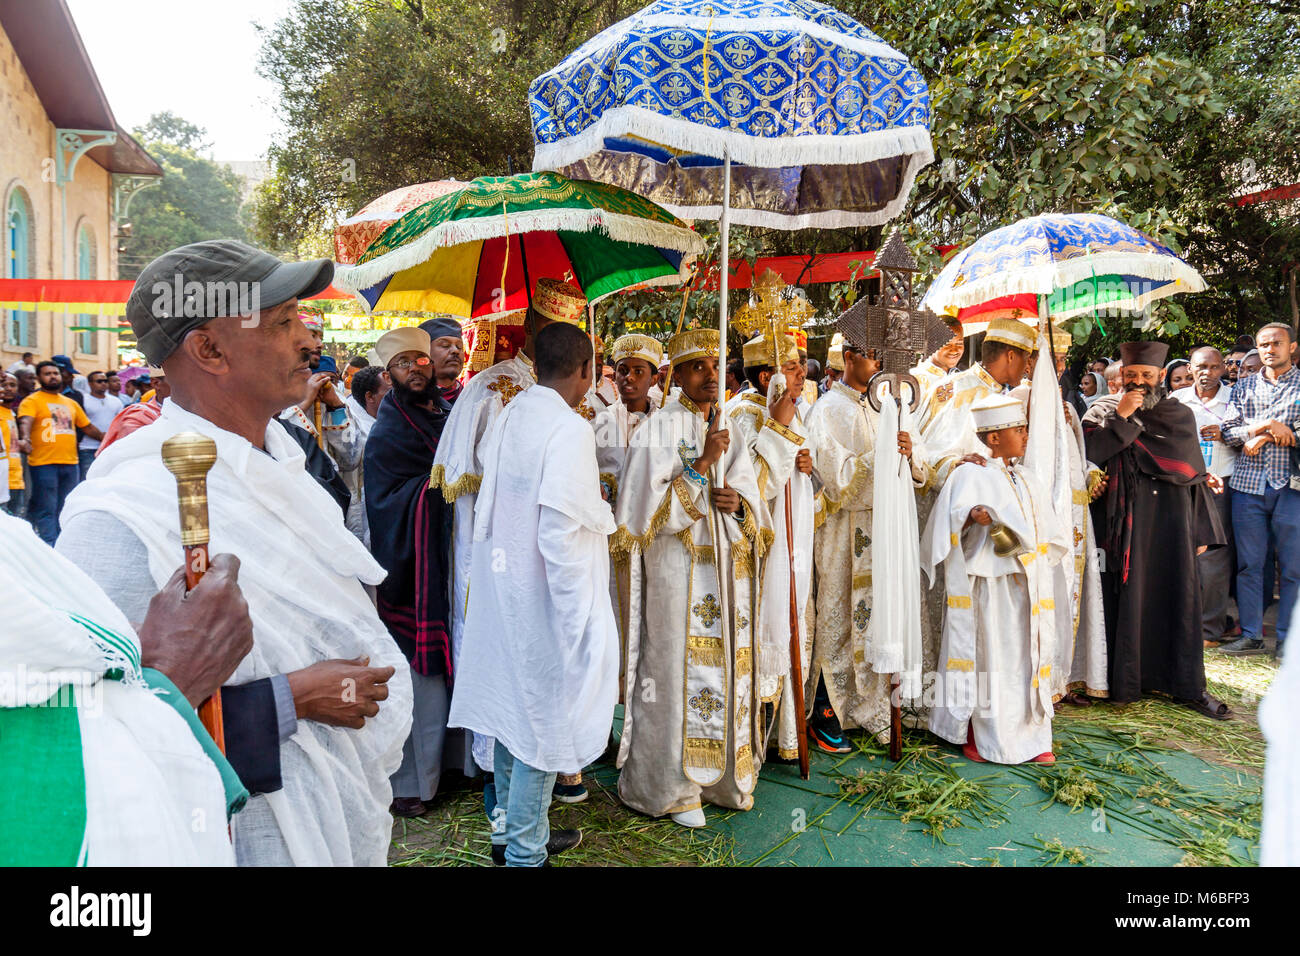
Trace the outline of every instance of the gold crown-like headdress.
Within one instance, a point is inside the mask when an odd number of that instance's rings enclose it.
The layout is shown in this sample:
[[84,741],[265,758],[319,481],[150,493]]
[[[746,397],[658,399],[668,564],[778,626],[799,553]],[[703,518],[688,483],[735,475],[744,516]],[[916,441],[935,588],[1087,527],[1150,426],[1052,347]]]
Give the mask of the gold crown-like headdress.
[[615,340],[610,351],[609,359],[615,365],[623,359],[632,358],[643,359],[656,369],[662,364],[664,351],[661,343],[651,336],[640,334],[627,334]]
[[667,346],[670,362],[673,367],[685,362],[704,357],[718,357],[720,339],[718,330],[702,328],[684,331],[676,334],[669,339]]
[[587,298],[574,286],[556,279],[544,277],[538,280],[532,299],[532,306],[540,314],[549,319],[578,325],[583,320],[587,304]]

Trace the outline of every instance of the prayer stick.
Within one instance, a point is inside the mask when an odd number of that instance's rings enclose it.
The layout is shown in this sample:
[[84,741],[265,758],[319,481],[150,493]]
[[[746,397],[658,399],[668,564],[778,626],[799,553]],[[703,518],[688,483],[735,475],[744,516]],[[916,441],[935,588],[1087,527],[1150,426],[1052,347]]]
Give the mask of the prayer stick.
[[[182,543],[185,557],[186,590],[193,590],[206,571],[209,563],[208,545],[210,538],[207,503],[206,476],[218,457],[213,439],[195,432],[181,432],[163,442],[161,452],[164,465],[176,477]],[[220,690],[201,704],[198,711],[201,722],[221,751],[225,752]]]

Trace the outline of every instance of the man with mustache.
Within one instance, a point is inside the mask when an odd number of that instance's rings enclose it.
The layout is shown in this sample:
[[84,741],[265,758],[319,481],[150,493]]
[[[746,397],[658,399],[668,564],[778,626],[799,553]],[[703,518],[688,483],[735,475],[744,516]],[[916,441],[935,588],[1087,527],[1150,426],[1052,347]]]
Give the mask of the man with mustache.
[[1186,405],[1165,395],[1159,383],[1169,346],[1156,342],[1132,342],[1121,345],[1123,391],[1095,402],[1083,419],[1089,459],[1109,472],[1106,490],[1093,506],[1095,524],[1106,555],[1102,586],[1107,629],[1110,699],[1118,703],[1132,702],[1149,692],[1163,693],[1213,719],[1228,719],[1229,708],[1206,691],[1201,633],[1201,602],[1195,558],[1211,547],[1222,547],[1226,540],[1211,493],[1222,493],[1222,480],[1206,473],[1194,414]]
[[323,319],[314,312],[303,310],[297,316],[310,334],[312,346],[306,353],[306,363],[310,374],[306,382],[303,400],[281,412],[280,418],[308,432],[333,461],[341,475],[348,475],[361,468],[364,441],[346,406],[342,390],[337,387],[340,379],[335,360],[330,356],[323,356]]
[[422,328],[398,328],[384,334],[375,345],[393,386],[380,404],[364,452],[365,503],[371,535],[371,552],[389,574],[376,592],[380,616],[409,662],[414,699],[413,726],[404,746],[402,764],[393,776],[393,813],[404,818],[426,813],[426,803],[436,795],[443,766],[463,768],[466,754],[463,732],[447,733],[452,668],[449,629],[447,504],[439,493],[429,490],[429,477],[441,434],[451,409],[438,388],[429,333]]
[[448,315],[428,320],[418,327],[430,336],[429,354],[436,383],[441,395],[450,405],[454,405],[465,386],[460,378],[466,359],[462,327],[455,317]]
[[[253,646],[222,688],[227,755],[252,797],[230,826],[236,861],[241,865],[347,866],[385,864],[392,831],[390,774],[397,768],[410,725],[411,689],[404,661],[366,591],[386,574],[344,524],[334,501],[308,473],[303,451],[276,416],[306,390],[312,341],[298,314],[298,301],[327,288],[334,272],[329,260],[289,263],[235,240],[213,240],[186,245],[158,257],[140,273],[125,308],[142,352],[151,365],[163,367],[172,390],[154,421],[103,451],[65,506],[58,550],[94,579],[130,622],[142,620],[154,595],[167,588],[183,544],[177,514],[177,483],[160,456],[164,440],[184,432],[199,432],[216,445],[216,461],[207,475],[207,502],[212,548],[240,559],[240,585],[253,625]],[[257,308],[222,293],[232,282],[259,289]],[[190,297],[177,304],[165,292],[183,287]]]

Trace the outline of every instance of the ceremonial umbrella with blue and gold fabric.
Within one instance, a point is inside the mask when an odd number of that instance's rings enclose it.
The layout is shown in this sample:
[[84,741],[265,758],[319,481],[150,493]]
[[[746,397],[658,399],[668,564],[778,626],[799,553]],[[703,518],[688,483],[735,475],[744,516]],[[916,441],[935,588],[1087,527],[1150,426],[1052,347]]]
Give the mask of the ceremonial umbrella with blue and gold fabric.
[[1152,302],[1177,293],[1203,291],[1207,286],[1198,272],[1168,247],[1122,222],[1100,214],[1048,214],[1028,218],[992,231],[952,257],[924,295],[921,307],[959,318],[968,335],[983,330],[994,318],[1011,317],[1036,325],[1041,308],[1055,323],[1106,309],[1139,312]]
[[[905,56],[855,19],[814,0],[658,0],[588,41],[530,85],[529,101],[536,147],[533,167],[620,185],[645,195],[681,217],[718,219],[723,265],[729,264],[729,223],[785,229],[878,225],[893,219],[905,206],[917,172],[932,160],[929,88]],[[728,268],[719,269],[721,366],[726,365]]]
[[649,200],[621,188],[602,183],[575,181],[549,171],[504,177],[481,177],[404,213],[368,246],[355,265],[339,265],[334,284],[357,295],[369,310],[437,312],[464,318],[488,317],[527,308],[539,278],[548,277],[578,285],[590,303],[632,285],[680,284],[690,269],[686,258],[702,251],[703,241],[689,226]]

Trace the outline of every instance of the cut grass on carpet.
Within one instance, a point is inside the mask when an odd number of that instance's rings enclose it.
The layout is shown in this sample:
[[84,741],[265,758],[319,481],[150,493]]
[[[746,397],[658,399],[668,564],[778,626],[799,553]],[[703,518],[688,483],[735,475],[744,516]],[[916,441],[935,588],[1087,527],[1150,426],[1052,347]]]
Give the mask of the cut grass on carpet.
[[[618,773],[602,766],[583,776],[590,794],[587,801],[574,805],[553,805],[550,817],[552,829],[578,828],[584,833],[581,845],[551,860],[554,866],[722,866],[735,864],[731,838],[720,834],[687,830],[668,820],[653,820],[629,810],[620,803],[613,789]],[[492,866],[489,826],[483,811],[482,789],[459,788],[437,796],[425,817],[395,820],[389,861],[392,866]]]
[[1277,664],[1268,656],[1234,657],[1207,650],[1205,657],[1207,690],[1232,708],[1234,716],[1226,721],[1216,721],[1167,699],[1147,698],[1128,704],[1095,703],[1090,707],[1065,707],[1057,716],[1053,727],[1062,728],[1072,724],[1095,724],[1120,733],[1129,733],[1142,744],[1182,750],[1219,764],[1262,772],[1264,760],[1264,742],[1257,723],[1257,707],[1276,674]]
[[[1012,812],[1022,818],[1027,796],[1040,813],[1059,803],[1071,813],[1089,813],[1105,822],[1182,852],[1182,866],[1250,865],[1258,847],[1264,745],[1255,713],[1276,672],[1277,664],[1269,657],[1231,657],[1208,650],[1205,657],[1208,690],[1234,708],[1234,719],[1218,722],[1164,699],[1147,699],[1131,704],[1064,708],[1054,719],[1056,766],[989,767],[988,774],[956,773],[962,758],[923,730],[905,732],[903,760],[891,767],[884,745],[864,733],[851,735],[856,751],[832,762],[818,760],[813,781],[804,782],[774,767],[763,767],[763,785],[799,790],[830,804],[807,819],[831,862],[839,862],[830,845],[862,819],[899,821],[926,833],[935,845],[949,845],[944,832],[1000,827]],[[747,816],[709,807],[710,829],[690,832],[667,820],[651,820],[624,807],[616,797],[617,770],[602,762],[585,775],[591,796],[584,804],[552,807],[552,827],[583,829],[583,844],[554,859],[555,865],[723,866],[780,860],[776,854],[797,837],[784,822],[779,830],[763,828],[757,845],[752,831],[739,846],[727,823]],[[395,821],[389,862],[397,866],[491,865],[489,834],[479,787],[464,782],[437,797],[426,817]],[[1072,846],[1035,826],[1031,838],[989,849],[1009,852],[1013,862],[1015,846],[1037,851],[1036,865],[1105,864],[1108,851],[1089,845]],[[1160,754],[1187,752],[1207,762],[1208,786],[1185,783],[1161,765]],[[988,857],[968,857],[994,866],[1005,865],[1000,852]],[[842,827],[845,804],[854,812]]]

